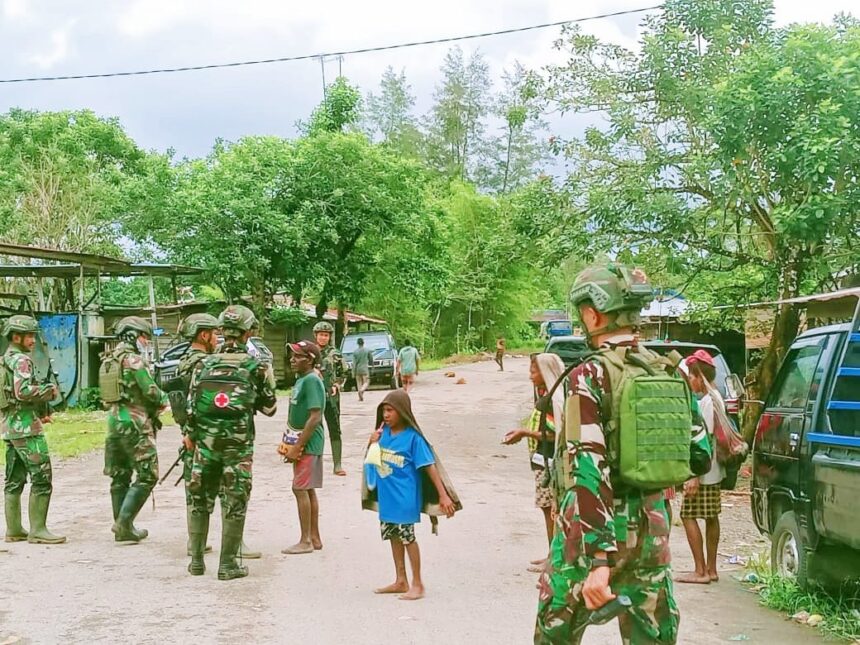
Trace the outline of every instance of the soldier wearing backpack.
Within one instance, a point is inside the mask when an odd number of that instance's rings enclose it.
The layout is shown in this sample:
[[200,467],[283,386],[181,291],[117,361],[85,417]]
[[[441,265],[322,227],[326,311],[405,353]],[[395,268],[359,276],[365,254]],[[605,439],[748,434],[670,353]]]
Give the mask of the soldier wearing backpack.
[[[111,531],[115,534],[115,541],[123,543],[136,543],[148,537],[148,531],[134,528],[133,522],[149,496],[158,479],[158,462],[156,444],[156,432],[162,426],[157,416],[167,407],[168,397],[155,383],[151,369],[144,355],[153,334],[152,325],[140,316],[128,316],[117,322],[113,329],[120,341],[113,351],[103,355],[99,376],[100,397],[108,409],[108,426],[105,445],[105,463],[104,474],[112,478],[110,487],[114,521]],[[136,478],[132,485],[133,474]]]
[[[65,543],[66,537],[52,534],[46,527],[46,519],[52,493],[52,475],[51,462],[38,408],[58,395],[55,385],[37,383],[31,355],[39,329],[38,322],[30,316],[14,315],[7,320],[3,331],[10,344],[0,360],[0,409],[2,413],[2,425],[0,429],[6,450],[6,479],[4,487],[4,504],[6,524],[5,542],[27,541],[31,543],[50,544]],[[31,486],[28,508],[30,525],[29,532],[23,528],[21,518],[21,496],[29,475]]]
[[557,430],[553,477],[558,511],[555,531],[547,564],[542,576],[534,643],[579,643],[591,612],[605,605],[618,595],[629,596],[634,606],[618,617],[623,643],[676,643],[679,619],[670,573],[669,525],[663,491],[709,469],[710,445],[701,424],[695,399],[671,362],[637,345],[635,336],[642,307],[650,300],[652,292],[643,273],[616,264],[587,268],[576,279],[571,292],[571,304],[577,308],[594,353],[571,372],[561,427]]
[[240,305],[230,305],[218,319],[226,341],[221,351],[203,359],[193,373],[188,396],[188,409],[195,448],[189,488],[192,506],[190,531],[191,559],[188,570],[193,576],[205,574],[204,551],[216,496],[220,498],[222,514],[222,534],[218,580],[229,580],[248,576],[248,569],[235,560],[240,556],[247,506],[251,490],[254,446],[254,416],[257,411],[272,417],[276,410],[275,383],[271,368],[248,354],[246,344],[257,322],[252,310]]

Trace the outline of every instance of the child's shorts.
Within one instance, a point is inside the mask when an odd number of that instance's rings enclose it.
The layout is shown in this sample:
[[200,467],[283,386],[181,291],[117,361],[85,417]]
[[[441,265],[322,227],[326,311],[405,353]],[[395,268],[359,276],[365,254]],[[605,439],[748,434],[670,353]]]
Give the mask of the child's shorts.
[[382,539],[385,541],[394,540],[400,541],[404,545],[412,544],[416,540],[415,535],[415,524],[401,524],[381,522],[380,525]]
[[294,469],[294,476],[292,489],[296,490],[306,490],[322,488],[323,475],[322,460],[322,455],[310,455],[304,454],[298,461],[293,463]]

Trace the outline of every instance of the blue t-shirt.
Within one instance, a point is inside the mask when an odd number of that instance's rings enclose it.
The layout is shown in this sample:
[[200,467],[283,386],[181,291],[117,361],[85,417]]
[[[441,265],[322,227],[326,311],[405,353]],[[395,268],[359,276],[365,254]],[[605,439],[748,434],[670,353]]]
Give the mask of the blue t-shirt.
[[424,438],[411,426],[393,436],[389,427],[385,425],[379,441],[382,457],[382,467],[372,467],[376,472],[376,485],[378,497],[379,515],[381,521],[399,524],[412,524],[420,522],[422,503],[421,475],[419,469],[435,463],[432,451]]

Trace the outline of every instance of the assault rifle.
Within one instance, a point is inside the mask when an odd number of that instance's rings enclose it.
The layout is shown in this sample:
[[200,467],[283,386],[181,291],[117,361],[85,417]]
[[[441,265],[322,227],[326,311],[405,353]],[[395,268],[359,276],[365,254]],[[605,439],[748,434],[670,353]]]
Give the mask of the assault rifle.
[[[179,449],[179,453],[177,458],[163,477],[159,480],[158,484],[162,485],[164,482],[170,475],[177,466],[178,466],[185,456],[187,452],[183,444]],[[178,485],[182,480],[184,474],[180,474],[180,476],[174,484],[174,487]]]

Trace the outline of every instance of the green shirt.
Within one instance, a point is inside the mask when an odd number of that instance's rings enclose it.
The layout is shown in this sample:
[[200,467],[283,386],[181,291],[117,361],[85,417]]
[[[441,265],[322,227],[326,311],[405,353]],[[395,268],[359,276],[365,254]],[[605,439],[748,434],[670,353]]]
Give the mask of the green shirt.
[[[288,414],[288,423],[291,430],[302,432],[312,410],[317,409],[324,413],[326,395],[325,388],[321,379],[313,371],[303,376],[299,377],[292,389]],[[312,455],[322,455],[324,448],[324,433],[321,420],[305,446],[304,453]]]
[[359,375],[368,375],[369,371],[370,351],[363,346],[356,349],[353,353],[353,366],[354,374]]
[[419,357],[419,354],[417,349],[411,346],[405,346],[400,351],[398,357],[400,364],[400,374],[407,375],[415,374],[417,371],[417,365]]

